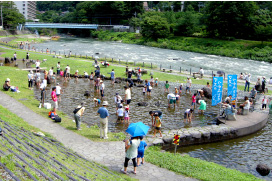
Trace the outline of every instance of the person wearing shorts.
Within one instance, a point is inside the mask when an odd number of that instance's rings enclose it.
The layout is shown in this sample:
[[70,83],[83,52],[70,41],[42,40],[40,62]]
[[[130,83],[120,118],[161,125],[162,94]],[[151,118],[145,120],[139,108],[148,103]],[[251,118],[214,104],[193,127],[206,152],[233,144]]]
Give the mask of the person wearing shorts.
[[186,93],[187,93],[187,89],[191,95],[191,86],[192,82],[190,78],[191,77],[187,77],[186,89]]
[[[144,152],[147,145],[147,143],[143,140],[143,136],[140,136],[140,141],[141,139],[140,144],[138,148],[137,162],[137,166],[140,166],[142,163],[143,166],[144,162]],[[141,164],[140,163],[140,157],[142,160]]]
[[115,81],[115,73],[113,68],[112,70],[111,75],[111,80],[113,85]]
[[126,104],[129,105],[131,101],[131,93],[130,89],[126,86],[124,87],[125,89],[125,96]]
[[149,111],[150,117],[151,115],[152,126],[155,126],[155,122],[154,115],[157,114],[158,114],[159,117],[162,122],[163,113],[162,115],[162,112],[157,110],[158,111]]
[[184,122],[189,121],[187,122],[191,122],[192,116],[194,110],[192,109],[186,109],[184,115]]
[[161,120],[158,115],[158,113],[156,113],[154,114],[155,118],[155,123],[154,136],[153,137],[157,136],[156,135],[156,131],[157,129],[160,134],[160,137],[162,137],[161,128]]
[[194,108],[195,110],[196,106],[196,98],[197,94],[195,93],[192,97],[192,105],[191,103],[192,108]]
[[174,108],[175,108],[176,102],[176,97],[173,93],[169,93],[167,96],[168,102],[168,106],[170,109],[171,104],[174,104]]

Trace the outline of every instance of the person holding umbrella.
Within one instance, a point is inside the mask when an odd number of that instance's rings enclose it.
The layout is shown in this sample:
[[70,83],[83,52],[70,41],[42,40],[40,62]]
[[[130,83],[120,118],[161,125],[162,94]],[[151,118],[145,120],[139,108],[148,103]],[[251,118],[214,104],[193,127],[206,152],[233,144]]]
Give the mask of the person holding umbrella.
[[125,147],[126,155],[124,165],[124,169],[121,169],[121,173],[122,172],[125,174],[127,174],[128,161],[131,159],[133,163],[134,169],[133,173],[136,174],[137,163],[136,162],[136,158],[138,154],[138,148],[140,144],[140,136],[143,136],[147,134],[149,127],[145,125],[145,124],[141,122],[136,122],[138,123],[131,123],[127,129],[126,132],[130,134],[132,136],[131,139],[132,140],[125,140]]

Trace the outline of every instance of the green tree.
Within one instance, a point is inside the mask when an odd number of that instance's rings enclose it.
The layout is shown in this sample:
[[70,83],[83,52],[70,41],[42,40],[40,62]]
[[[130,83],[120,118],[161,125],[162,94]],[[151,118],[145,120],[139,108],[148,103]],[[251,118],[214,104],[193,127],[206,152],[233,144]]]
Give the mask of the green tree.
[[262,41],[263,44],[263,41],[271,40],[272,38],[272,15],[271,11],[263,9],[259,9],[256,13],[256,14],[252,20],[252,24],[254,27],[255,32],[257,39],[258,40]]
[[180,35],[191,36],[196,32],[199,30],[199,23],[200,15],[197,13],[195,13],[192,6],[189,6],[188,10],[182,14],[184,15],[180,17],[177,21],[174,32],[175,32],[175,35]]
[[51,10],[47,11],[45,13],[39,14],[38,13],[37,17],[40,21],[41,22],[57,23],[60,21],[60,12],[54,11],[55,10]]
[[157,40],[159,38],[164,38],[168,37],[170,33],[169,26],[168,22],[167,22],[166,18],[162,18],[161,16],[155,15],[154,16],[146,17],[142,20],[141,27],[141,33],[145,38],[149,38]]
[[3,26],[9,28],[14,28],[19,25],[17,24],[22,24],[26,21],[24,16],[20,13],[13,2],[10,1],[8,2],[1,1],[0,6],[2,6],[3,22]]
[[251,19],[258,8],[255,2],[249,1],[244,2],[222,1],[211,1],[206,3],[205,12],[205,22],[207,27],[207,31],[210,36],[225,37],[247,38],[249,34],[253,34],[254,29],[251,25]]

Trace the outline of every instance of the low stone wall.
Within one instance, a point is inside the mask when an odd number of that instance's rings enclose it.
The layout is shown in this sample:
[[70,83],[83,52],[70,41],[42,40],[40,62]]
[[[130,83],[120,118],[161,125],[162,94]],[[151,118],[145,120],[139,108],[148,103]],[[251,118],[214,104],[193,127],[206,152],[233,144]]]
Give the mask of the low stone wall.
[[221,118],[218,118],[218,121],[222,123],[218,125],[213,125],[201,127],[183,128],[176,130],[172,130],[167,133],[164,132],[164,136],[162,140],[157,139],[150,143],[149,142],[149,146],[154,145],[171,145],[173,141],[174,134],[180,135],[179,147],[180,146],[199,144],[208,143],[226,140],[235,138],[251,134],[256,132],[263,128],[267,122],[269,117],[269,109],[265,110],[261,110],[261,99],[256,101],[255,107],[255,111],[251,112],[247,115],[237,115],[236,117],[237,121],[227,121]]

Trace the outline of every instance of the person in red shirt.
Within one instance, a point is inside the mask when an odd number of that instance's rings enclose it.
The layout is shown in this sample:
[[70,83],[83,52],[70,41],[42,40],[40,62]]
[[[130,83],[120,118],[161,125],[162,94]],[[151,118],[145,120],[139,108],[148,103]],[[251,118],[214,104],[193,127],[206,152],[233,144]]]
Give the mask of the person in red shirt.
[[196,98],[197,94],[195,93],[192,97],[192,106],[195,110],[196,108]]
[[58,104],[56,92],[56,87],[54,87],[52,88],[51,97],[54,103],[54,109],[53,109],[55,113],[57,108],[58,108]]

